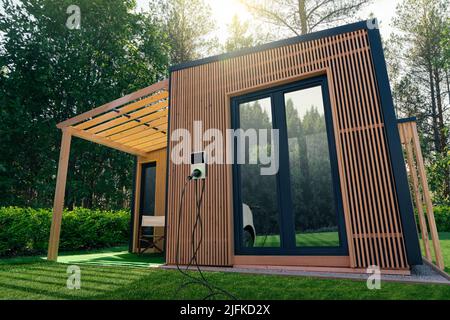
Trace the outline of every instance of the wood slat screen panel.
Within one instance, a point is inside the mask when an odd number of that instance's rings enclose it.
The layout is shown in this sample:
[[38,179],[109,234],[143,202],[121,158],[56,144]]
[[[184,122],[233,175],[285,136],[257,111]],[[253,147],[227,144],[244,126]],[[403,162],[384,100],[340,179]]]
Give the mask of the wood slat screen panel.
[[[342,193],[350,255],[351,266],[360,268],[376,265],[386,269],[402,269],[407,268],[404,240],[386,138],[377,85],[374,73],[367,31],[360,30],[339,35],[262,51],[175,71],[171,74],[170,113],[170,132],[182,127],[193,133],[193,122],[197,120],[203,121],[204,130],[215,127],[223,132],[231,127],[230,106],[226,99],[230,93],[248,90],[264,86],[276,85],[309,74],[326,71],[329,84]],[[203,265],[226,266],[233,264],[232,183],[231,165],[209,165],[203,214],[204,226],[204,242],[199,254],[199,263]],[[182,188],[189,171],[189,165],[176,165],[171,162],[169,168],[168,205],[168,233],[167,262],[174,265],[176,252],[178,206]],[[189,186],[183,211],[183,221],[180,231],[180,263],[187,263],[191,256],[190,239],[194,218],[193,186]],[[170,150],[176,144],[171,141]]]
[[[408,172],[412,194],[414,195],[415,205],[419,221],[418,226],[418,230],[421,234],[424,251],[424,258],[430,263],[434,263],[433,260],[436,260],[436,266],[441,270],[445,269],[444,261],[440,244],[438,231],[436,225],[431,196],[429,189],[425,167],[420,144],[419,135],[417,129],[417,125],[415,121],[402,122],[398,124],[401,142],[405,152],[408,166]],[[432,247],[430,244],[430,235],[431,233]]]

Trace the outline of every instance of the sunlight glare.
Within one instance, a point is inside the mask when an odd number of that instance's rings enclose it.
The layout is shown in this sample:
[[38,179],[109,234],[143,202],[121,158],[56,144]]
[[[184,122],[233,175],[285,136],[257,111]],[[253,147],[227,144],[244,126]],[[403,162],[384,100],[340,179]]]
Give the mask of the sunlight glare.
[[240,3],[239,0],[205,0],[210,6],[215,20],[217,25],[217,36],[221,42],[225,41],[228,35],[228,26],[231,22],[234,15],[237,15],[241,21],[246,21],[252,19],[250,14],[245,7],[245,6]]

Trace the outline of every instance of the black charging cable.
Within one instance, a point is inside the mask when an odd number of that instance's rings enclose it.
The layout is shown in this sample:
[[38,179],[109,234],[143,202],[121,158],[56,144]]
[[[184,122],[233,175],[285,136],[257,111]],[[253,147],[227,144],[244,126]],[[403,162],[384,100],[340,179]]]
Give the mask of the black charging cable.
[[[176,296],[183,289],[191,285],[199,285],[207,288],[209,292],[203,299],[205,300],[210,299],[216,296],[223,295],[236,300],[237,298],[227,291],[211,284],[206,278],[201,270],[198,262],[197,255],[203,241],[203,224],[201,216],[201,207],[203,200],[205,189],[205,179],[202,180],[202,187],[200,195],[198,195],[198,180],[195,180],[195,193],[196,215],[195,221],[191,235],[191,242],[193,254],[185,270],[181,270],[179,263],[179,245],[180,233],[182,218],[182,210],[187,184],[195,177],[200,177],[202,172],[196,168],[188,178],[183,187],[180,200],[180,204],[178,212],[177,246],[176,249],[176,265],[178,270],[181,274],[189,279],[189,281],[180,285],[175,293]],[[188,270],[194,263],[200,278],[189,275]],[[199,240],[195,246],[196,230],[200,230]]]

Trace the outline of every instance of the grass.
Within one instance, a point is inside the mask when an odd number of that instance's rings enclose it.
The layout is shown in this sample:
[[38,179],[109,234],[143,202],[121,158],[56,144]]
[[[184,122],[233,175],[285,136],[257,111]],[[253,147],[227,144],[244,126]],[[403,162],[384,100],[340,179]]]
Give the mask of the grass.
[[[300,233],[296,235],[296,242],[297,246],[312,247],[319,247],[324,246],[331,247],[335,247],[339,246],[339,236],[338,232],[316,232],[314,233]],[[256,236],[254,247],[280,247],[280,235],[269,235],[267,236]]]
[[[450,232],[440,232],[439,235],[442,254],[444,259],[445,271],[450,274]],[[434,254],[434,249],[433,244],[431,240],[431,234],[430,237],[430,242],[429,240],[431,252],[433,257],[433,261],[435,261]],[[422,252],[424,252],[423,242],[420,235],[419,235],[421,247]]]
[[131,254],[126,250],[121,250],[123,251],[88,254],[76,255],[66,255],[58,257],[58,262],[73,265],[90,265],[113,266],[123,266],[137,268],[143,268],[156,267],[164,264],[164,257],[160,254],[147,254],[141,255]]
[[[99,249],[82,250],[76,251],[63,252],[59,252],[58,260],[66,256],[74,256],[88,254],[96,254],[109,253],[109,254],[113,253],[127,251],[129,246],[117,246],[119,247],[114,247]],[[41,262],[47,258],[44,256],[19,256],[17,257],[0,257],[0,265],[11,264],[24,263],[37,262]]]
[[[141,259],[148,259],[146,263],[158,263],[158,257],[154,255],[138,257],[123,256],[123,248],[116,248],[107,256],[105,251],[97,251],[90,255],[91,259],[86,255],[63,254],[60,261],[79,263],[81,270],[81,290],[70,290],[66,288],[67,274],[67,264],[48,262],[39,257],[30,257],[7,259],[0,259],[0,299],[145,299],[196,299],[204,297],[206,291],[199,287],[189,287],[181,292],[178,288],[185,280],[177,271],[140,267]],[[426,285],[383,282],[381,290],[368,290],[364,281],[321,279],[305,277],[239,274],[215,272],[209,272],[205,275],[212,283],[233,293],[240,299],[279,299],[283,300],[300,299],[405,299],[424,300],[443,299],[450,300],[450,286],[442,285]],[[446,264],[450,267],[450,233],[441,233],[441,243]],[[137,262],[137,268],[123,267],[120,261]],[[92,265],[93,261],[102,265]],[[115,261],[119,264],[112,264],[110,260]]]
[[[76,265],[89,265],[112,266],[116,266],[139,267],[143,268],[156,267],[162,265],[165,261],[162,254],[154,253],[139,255],[129,253],[127,246],[120,246],[122,247],[117,247],[102,249],[96,249],[85,251],[64,252],[59,254],[58,261],[60,263]],[[6,258],[0,259],[0,265],[19,264],[23,263],[40,262],[46,261],[46,256],[26,256],[24,257]]]
[[[43,261],[21,264],[0,265],[0,299],[174,299],[191,299],[202,298],[207,291],[199,287],[189,287],[182,291],[176,289],[186,280],[176,271],[168,270],[82,265],[81,270],[81,290],[70,290],[66,288],[67,274],[67,265],[63,264]],[[257,275],[226,273],[206,273],[207,279],[216,285],[233,293],[240,299],[281,299],[285,300],[294,299],[450,299],[450,286],[438,285],[420,285],[389,283],[382,283],[382,290],[368,290],[364,282],[345,280],[333,280],[296,277]]]

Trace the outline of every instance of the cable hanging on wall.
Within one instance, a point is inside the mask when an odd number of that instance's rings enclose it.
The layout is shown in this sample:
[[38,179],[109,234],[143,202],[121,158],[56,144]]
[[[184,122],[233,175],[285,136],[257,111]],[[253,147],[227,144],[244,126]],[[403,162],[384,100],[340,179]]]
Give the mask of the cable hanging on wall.
[[[196,285],[204,287],[209,291],[203,298],[204,301],[219,296],[224,296],[231,299],[237,299],[235,296],[227,291],[212,284],[208,281],[200,268],[197,257],[198,253],[203,241],[203,223],[201,215],[201,208],[205,191],[205,172],[203,172],[197,168],[193,170],[191,174],[183,186],[179,204],[176,249],[176,265],[177,269],[183,276],[187,278],[187,282],[185,282],[178,287],[175,293],[175,297],[184,289],[192,285]],[[186,190],[186,188],[191,181],[194,181],[195,193],[195,221],[191,235],[191,243],[192,255],[188,263],[185,268],[182,268],[179,263],[180,230],[182,221],[182,211]],[[193,264],[199,275],[199,278],[189,274],[189,269]],[[201,179],[201,189],[199,194],[198,186],[200,177]],[[196,237],[197,229],[199,229],[199,238],[196,244]]]

